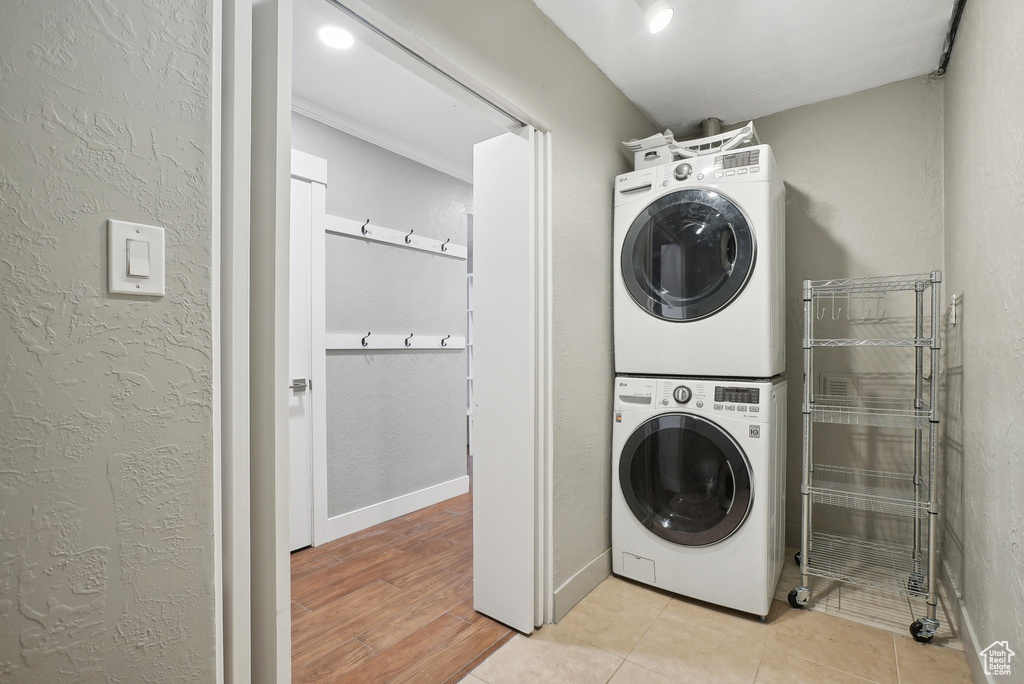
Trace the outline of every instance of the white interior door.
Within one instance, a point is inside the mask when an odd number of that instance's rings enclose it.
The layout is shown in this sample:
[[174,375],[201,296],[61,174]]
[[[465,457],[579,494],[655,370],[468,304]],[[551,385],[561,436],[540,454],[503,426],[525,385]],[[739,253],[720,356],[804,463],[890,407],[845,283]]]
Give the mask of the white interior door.
[[525,633],[531,633],[535,625],[535,408],[536,309],[535,304],[535,230],[531,167],[534,130],[529,127],[476,144],[474,148],[474,202],[473,219],[474,259],[473,434],[474,476],[474,609]]
[[312,184],[308,181],[291,178],[290,262],[289,279],[289,376],[292,385],[287,389],[289,400],[290,516],[290,550],[295,550],[312,544],[312,428],[311,384],[312,372],[311,311],[311,270]]

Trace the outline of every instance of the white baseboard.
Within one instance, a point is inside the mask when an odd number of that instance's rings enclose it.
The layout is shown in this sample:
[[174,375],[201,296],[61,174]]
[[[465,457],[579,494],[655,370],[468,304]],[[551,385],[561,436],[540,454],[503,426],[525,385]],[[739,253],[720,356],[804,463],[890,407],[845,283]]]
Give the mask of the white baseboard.
[[611,549],[607,549],[556,589],[554,593],[554,607],[553,616],[555,624],[559,621],[581,600],[606,578],[611,574]]
[[957,596],[947,570],[945,563],[941,563],[940,579],[945,589],[945,595],[948,609],[957,612],[956,618],[964,654],[968,663],[973,681],[979,683],[995,684],[995,678],[984,673],[984,667],[981,661],[980,650],[986,646],[979,644],[977,635],[962,602]]
[[464,476],[340,515],[328,518],[328,541],[334,540],[460,495],[469,492],[469,476]]

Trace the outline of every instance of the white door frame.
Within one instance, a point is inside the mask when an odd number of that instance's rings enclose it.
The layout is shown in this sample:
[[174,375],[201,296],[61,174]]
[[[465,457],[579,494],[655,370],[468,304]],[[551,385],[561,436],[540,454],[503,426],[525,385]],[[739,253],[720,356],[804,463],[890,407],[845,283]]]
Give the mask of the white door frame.
[[252,98],[250,261],[251,266],[249,319],[250,329],[250,496],[251,670],[252,682],[287,682],[291,680],[290,637],[290,595],[288,506],[289,480],[287,392],[288,376],[289,200],[291,142],[290,135],[292,0],[252,0]]
[[250,352],[249,343],[251,111],[252,0],[214,0],[213,45],[214,54],[212,135],[214,155],[214,230],[211,297],[214,313],[215,472],[219,473],[214,494],[218,517],[215,542],[218,553],[216,592],[218,682],[251,682],[252,652],[250,554]]
[[[287,386],[289,219],[292,0],[218,0],[215,51],[222,56],[215,67],[214,147],[221,149],[221,171],[214,192],[222,197],[218,261],[213,262],[216,306],[220,314],[220,372],[215,380],[215,392],[221,399],[217,421],[222,449],[220,564],[218,611],[223,611],[217,643],[218,661],[225,663],[220,674],[227,682],[290,682],[290,586],[288,540]],[[506,122],[510,117],[539,131],[533,162],[534,180],[545,191],[534,216],[541,239],[533,256],[539,330],[535,372],[539,387],[535,413],[536,531],[536,623],[553,620],[552,488],[551,279],[551,145],[549,129],[360,0],[330,0],[364,26],[373,39],[391,46],[394,59],[484,115]]]

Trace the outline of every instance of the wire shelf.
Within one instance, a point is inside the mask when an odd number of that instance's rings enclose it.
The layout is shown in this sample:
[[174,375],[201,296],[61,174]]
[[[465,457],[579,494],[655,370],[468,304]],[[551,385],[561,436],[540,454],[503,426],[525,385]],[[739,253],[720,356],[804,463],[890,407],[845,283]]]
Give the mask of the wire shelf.
[[806,341],[813,347],[866,347],[870,346],[881,347],[928,347],[932,345],[932,338],[895,338],[873,339],[847,338],[833,338],[829,339],[815,338]]
[[[941,271],[932,273],[804,281],[803,393],[803,450],[801,486],[801,546],[803,563],[801,584],[788,594],[789,603],[796,608],[807,605],[810,593],[806,575],[822,577],[905,596],[928,596],[927,614],[910,626],[916,641],[930,641],[938,627],[936,586],[938,551],[935,545],[937,516],[929,514],[938,503],[938,392],[941,305],[940,298]],[[914,348],[916,353],[898,355],[913,359],[915,397],[864,397],[825,393],[816,397],[812,385],[816,348]],[[814,450],[814,422],[914,429],[913,440],[900,438],[905,443],[913,442],[914,467],[908,472],[886,472],[819,463]],[[846,508],[867,514],[841,516],[856,524],[864,517],[874,530],[877,522],[913,529],[901,530],[897,538],[909,542],[907,546],[815,531],[814,504]],[[913,328],[903,315],[890,319],[884,330],[873,325],[886,320],[887,301],[904,308],[906,296],[889,296],[889,292],[912,292]],[[815,321],[840,322],[844,314],[849,323],[872,322],[864,331],[868,335],[892,335],[878,339],[841,337],[861,328],[824,323],[826,333],[815,336]],[[927,405],[923,400],[926,347],[930,367]],[[875,453],[875,461],[890,462],[890,456],[883,451]],[[861,316],[851,316],[851,306],[860,301]],[[874,520],[870,514],[885,514],[885,520]],[[829,511],[824,520],[834,520],[836,511]],[[882,466],[899,469],[899,465]]]
[[906,274],[904,275],[850,278],[823,280],[815,280],[805,281],[813,296],[830,295],[843,295],[855,293],[874,293],[896,291],[912,291],[932,286],[932,274]]
[[929,407],[922,402],[922,407],[915,410],[913,398],[868,397],[821,395],[816,395],[810,406],[812,417],[815,422],[824,423],[874,426],[881,427],[927,429],[931,412]]
[[907,517],[922,517],[927,514],[928,502],[927,487],[921,484],[916,495],[914,489],[914,476],[910,474],[853,468],[820,464],[815,464],[809,489],[814,503]]
[[911,548],[880,542],[863,540],[822,533],[814,533],[811,538],[811,550],[809,554],[807,571],[809,575],[837,580],[905,596],[924,596],[928,594],[927,574],[923,572],[924,563],[914,559]]

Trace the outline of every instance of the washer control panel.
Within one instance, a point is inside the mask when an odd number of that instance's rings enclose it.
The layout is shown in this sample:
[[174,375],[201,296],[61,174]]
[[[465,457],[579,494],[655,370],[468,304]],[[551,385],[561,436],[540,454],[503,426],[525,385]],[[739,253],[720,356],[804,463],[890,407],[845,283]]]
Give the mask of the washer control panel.
[[703,382],[678,379],[659,379],[658,384],[658,395],[657,406],[661,408],[678,409],[704,408],[706,402],[710,399],[706,394],[706,388]]
[[757,414],[761,412],[761,388],[755,386],[745,385],[741,386],[716,384],[714,390],[714,400],[713,409],[716,411],[752,414]]
[[658,381],[651,379],[624,377],[617,377],[615,385],[614,398],[616,411],[630,410],[650,408],[654,405]]
[[644,378],[619,375],[616,379],[614,397],[615,411],[690,411],[757,422],[767,422],[769,418],[767,414],[771,396],[771,384],[762,382],[749,382],[692,378]]
[[680,181],[685,180],[690,176],[693,170],[691,165],[687,163],[683,163],[676,165],[673,171],[673,175],[675,179]]

